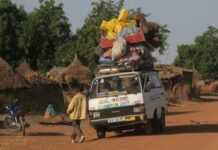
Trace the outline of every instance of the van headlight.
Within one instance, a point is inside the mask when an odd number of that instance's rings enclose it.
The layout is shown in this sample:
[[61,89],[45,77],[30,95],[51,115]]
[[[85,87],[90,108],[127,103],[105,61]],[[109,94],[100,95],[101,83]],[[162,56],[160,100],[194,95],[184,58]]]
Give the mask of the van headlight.
[[136,113],[141,113],[145,112],[145,107],[143,106],[137,106],[133,108],[133,112]]
[[94,119],[99,118],[100,118],[100,112],[93,112],[92,116],[93,116]]

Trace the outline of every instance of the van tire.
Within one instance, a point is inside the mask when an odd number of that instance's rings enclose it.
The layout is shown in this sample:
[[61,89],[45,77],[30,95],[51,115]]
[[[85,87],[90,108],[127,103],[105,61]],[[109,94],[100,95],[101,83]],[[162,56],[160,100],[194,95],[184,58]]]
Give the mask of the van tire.
[[160,122],[161,125],[160,130],[162,132],[165,130],[166,126],[166,117],[165,112],[166,111],[162,110]]
[[152,129],[152,133],[155,134],[159,134],[160,132],[160,126],[159,121],[155,116],[155,118],[151,120]]
[[105,137],[106,135],[106,131],[101,129],[97,129],[96,131],[98,139],[106,138]]
[[151,119],[151,125],[152,133],[155,134],[159,134],[164,131],[164,130],[166,126],[166,120],[165,113],[164,109],[161,113],[161,118],[158,119],[158,118],[155,112],[154,117],[155,118]]
[[144,133],[147,134],[152,134],[153,132],[152,124],[152,120],[148,120],[147,125],[146,123]]
[[159,134],[161,131],[162,126],[161,121],[163,119],[160,119],[162,118],[158,119],[156,112],[154,115],[154,117],[155,118],[151,119],[151,125],[152,133],[155,134]]

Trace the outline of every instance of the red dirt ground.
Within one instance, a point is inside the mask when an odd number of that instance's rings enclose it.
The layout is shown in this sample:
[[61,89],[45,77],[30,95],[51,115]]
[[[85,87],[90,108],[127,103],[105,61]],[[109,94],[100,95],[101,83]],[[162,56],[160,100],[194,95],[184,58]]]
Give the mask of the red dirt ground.
[[159,135],[150,135],[136,134],[132,133],[121,135],[116,135],[110,132],[105,139],[98,140],[96,137],[95,132],[89,125],[88,122],[83,123],[83,128],[87,137],[85,143],[81,144],[71,144],[70,142],[71,126],[48,126],[37,124],[39,116],[31,116],[31,121],[32,125],[27,131],[27,136],[23,137],[9,132],[4,129],[0,129],[0,150],[66,150],[70,149],[77,150],[97,150],[95,149],[113,150],[117,149],[124,150],[133,150],[131,149],[140,150],[187,150],[218,150],[218,100],[214,99],[215,100],[205,100],[201,102],[185,102],[184,104],[177,106],[169,107],[169,112],[167,118],[167,129],[163,134]]

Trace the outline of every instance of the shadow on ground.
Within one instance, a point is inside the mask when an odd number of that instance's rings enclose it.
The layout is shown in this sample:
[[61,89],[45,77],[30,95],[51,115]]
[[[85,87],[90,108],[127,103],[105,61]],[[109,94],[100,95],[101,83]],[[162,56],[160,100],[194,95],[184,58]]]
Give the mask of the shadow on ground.
[[2,120],[0,120],[0,129],[4,129],[4,124]]
[[167,114],[168,116],[175,115],[181,115],[185,114],[196,113],[198,111],[180,111],[178,112],[168,112]]
[[[8,129],[4,128],[3,121],[0,120],[0,136],[18,136],[20,135],[18,131],[14,129]],[[54,132],[30,132],[25,136],[64,136],[64,133]],[[51,125],[57,125],[55,124],[48,124]]]
[[[171,126],[167,127],[163,133],[159,134],[152,134],[158,136],[162,135],[166,135],[181,134],[195,134],[212,133],[218,133],[218,124],[193,124],[189,125],[179,125]],[[133,132],[128,132],[113,136],[109,137],[110,138],[118,138],[123,137],[136,136],[140,136],[153,135],[151,134],[146,134],[142,132],[138,132],[132,131]],[[95,140],[97,139],[92,139]]]
[[195,124],[197,125],[192,124],[190,125],[180,125],[167,127],[166,131],[162,134],[185,134],[200,133],[218,133],[218,124]]
[[72,126],[72,123],[70,122],[39,122],[39,124],[49,126],[49,125],[54,126],[55,125],[56,126],[61,125],[61,126],[65,125],[68,126]]
[[[30,136],[64,136],[65,134],[64,133],[54,132],[36,132],[32,133],[27,133],[26,137],[27,135],[27,137]],[[3,132],[5,133],[0,133],[0,136],[21,136],[21,133],[11,132],[7,133],[9,132]]]
[[28,133],[27,136],[64,136],[65,134],[64,133],[56,132],[31,132],[33,133]]

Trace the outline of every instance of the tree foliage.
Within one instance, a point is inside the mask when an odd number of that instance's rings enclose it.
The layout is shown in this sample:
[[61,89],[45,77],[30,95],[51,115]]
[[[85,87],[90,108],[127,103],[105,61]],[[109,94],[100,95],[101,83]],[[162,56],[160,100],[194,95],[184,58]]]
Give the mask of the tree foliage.
[[21,48],[19,47],[19,43],[20,35],[22,34],[23,30],[22,26],[27,17],[27,15],[23,8],[18,6],[14,4],[9,0],[0,0],[0,56],[7,60],[9,62],[13,65],[13,66],[17,64],[18,62],[22,57],[23,52]]
[[211,26],[210,26],[206,32],[205,32],[201,35],[196,37],[194,43],[189,45],[179,45],[178,48],[178,55],[175,60],[175,65],[176,65],[188,68],[193,68],[200,72],[205,78],[210,78],[217,79],[218,77],[218,28]]
[[34,68],[48,69],[49,68],[53,65],[55,64],[55,55],[57,51],[60,47],[71,39],[71,36],[70,25],[67,18],[64,13],[62,4],[60,4],[56,5],[54,0],[49,0],[45,1],[41,0],[40,3],[40,8],[36,9],[31,13],[29,14],[28,18],[23,27],[25,29],[22,35],[21,41],[20,42],[21,47],[23,47],[25,51],[25,60]]

